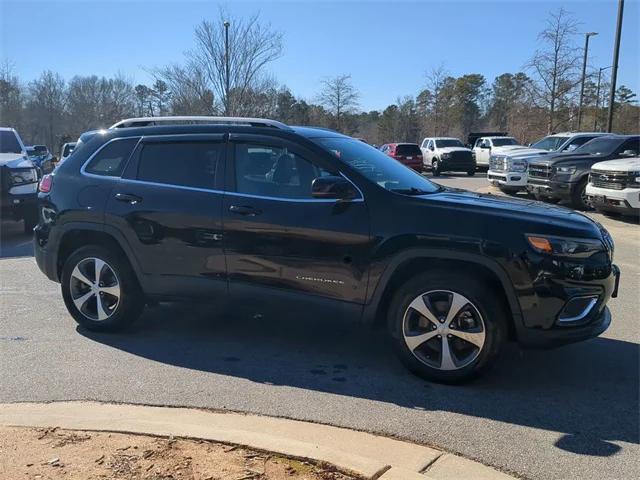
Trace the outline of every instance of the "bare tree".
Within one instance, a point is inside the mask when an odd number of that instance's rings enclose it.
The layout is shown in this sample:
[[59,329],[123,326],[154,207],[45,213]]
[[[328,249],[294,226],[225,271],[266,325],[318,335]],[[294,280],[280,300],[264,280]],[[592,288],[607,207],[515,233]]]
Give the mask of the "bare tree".
[[66,84],[60,75],[51,71],[44,71],[40,77],[29,84],[29,101],[27,106],[34,140],[47,144],[51,148],[57,148],[62,134],[65,115],[66,97]]
[[334,116],[337,130],[341,130],[343,115],[355,112],[359,105],[359,93],[352,83],[350,75],[340,75],[335,77],[329,78],[322,80],[322,89],[317,98],[318,102],[322,105]]
[[24,97],[22,87],[18,78],[14,73],[13,65],[5,60],[0,67],[0,124],[16,126],[18,129],[22,124],[23,114],[22,116]]
[[205,73],[201,66],[193,62],[188,62],[186,66],[175,65],[171,65],[158,70],[153,73],[155,77],[163,80],[167,85],[171,92],[170,107],[171,112],[175,115],[213,115],[215,112],[215,99],[214,94],[210,87]]
[[[262,92],[267,82],[271,88],[271,83],[265,80],[265,70],[267,65],[282,55],[282,33],[272,29],[269,24],[261,24],[257,14],[245,19],[231,17],[225,10],[221,9],[218,20],[214,22],[204,21],[195,28],[196,48],[187,54],[191,69],[197,68],[203,72],[214,95],[221,103],[219,109],[233,115],[252,110],[249,104],[256,92]],[[224,21],[229,21],[229,97],[226,91],[226,56],[224,26]]]
[[550,134],[564,121],[558,119],[556,113],[559,104],[566,104],[570,101],[569,96],[579,82],[580,49],[575,46],[574,39],[578,32],[578,24],[566,10],[560,8],[559,10],[550,14],[545,28],[538,36],[543,48],[537,50],[526,66],[532,73],[536,82],[535,97],[539,105],[548,110],[548,116],[547,129]]

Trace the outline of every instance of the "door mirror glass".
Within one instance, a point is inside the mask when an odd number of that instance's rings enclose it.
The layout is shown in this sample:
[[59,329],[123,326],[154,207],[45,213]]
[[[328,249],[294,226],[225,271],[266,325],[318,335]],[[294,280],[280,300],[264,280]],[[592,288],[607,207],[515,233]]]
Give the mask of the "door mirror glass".
[[350,182],[341,176],[324,176],[314,179],[312,183],[312,198],[325,199],[348,200],[358,198],[358,193]]

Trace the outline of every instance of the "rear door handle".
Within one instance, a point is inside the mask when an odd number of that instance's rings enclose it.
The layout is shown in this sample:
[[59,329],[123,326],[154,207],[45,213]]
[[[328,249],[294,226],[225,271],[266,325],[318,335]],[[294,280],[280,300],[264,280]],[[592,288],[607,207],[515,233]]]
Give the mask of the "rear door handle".
[[142,202],[142,198],[138,196],[132,194],[120,193],[116,193],[115,196],[116,200],[128,203],[132,205]]
[[231,205],[228,210],[233,213],[245,216],[254,216],[258,215],[262,213],[260,210],[250,206],[243,206]]

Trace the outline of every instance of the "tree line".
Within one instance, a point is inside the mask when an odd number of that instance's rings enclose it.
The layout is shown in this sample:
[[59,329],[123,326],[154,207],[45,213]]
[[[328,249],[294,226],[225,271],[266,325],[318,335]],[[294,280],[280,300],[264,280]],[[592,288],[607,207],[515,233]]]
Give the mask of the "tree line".
[[[0,69],[0,124],[18,129],[25,141],[34,144],[43,143],[56,151],[63,142],[75,140],[83,131],[106,127],[125,117],[168,115],[228,115],[272,118],[292,125],[312,125],[334,129],[376,144],[391,142],[418,142],[424,136],[453,136],[463,138],[472,130],[495,130],[509,132],[523,142],[529,142],[550,132],[578,129],[578,96],[581,78],[581,49],[576,46],[579,25],[567,11],[561,9],[549,14],[546,26],[539,36],[539,47],[519,72],[501,74],[489,82],[481,73],[470,73],[458,77],[451,75],[443,65],[434,67],[424,74],[424,88],[412,95],[403,96],[382,110],[361,111],[359,91],[348,74],[319,79],[317,96],[310,99],[299,98],[285,85],[279,84],[267,67],[283,53],[283,35],[260,21],[258,14],[248,18],[234,18],[222,9],[217,20],[201,22],[194,30],[194,46],[181,62],[150,70],[151,84],[135,84],[122,73],[113,77],[75,76],[67,81],[55,72],[45,71],[37,79],[24,83],[7,61]],[[588,74],[585,84],[581,130],[603,130],[606,122],[606,98],[609,87],[606,72],[596,69]],[[616,92],[614,131],[621,133],[637,133],[640,122],[640,112],[635,93],[623,85]],[[229,21],[229,55],[227,59],[224,38],[224,21]]]

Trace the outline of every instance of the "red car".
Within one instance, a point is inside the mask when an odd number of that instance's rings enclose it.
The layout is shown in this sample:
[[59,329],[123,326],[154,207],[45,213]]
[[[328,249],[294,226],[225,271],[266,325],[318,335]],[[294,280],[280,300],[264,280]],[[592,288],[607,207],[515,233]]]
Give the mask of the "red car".
[[384,153],[407,166],[419,172],[423,171],[423,156],[418,144],[408,143],[388,143],[390,144],[385,144],[379,149]]

